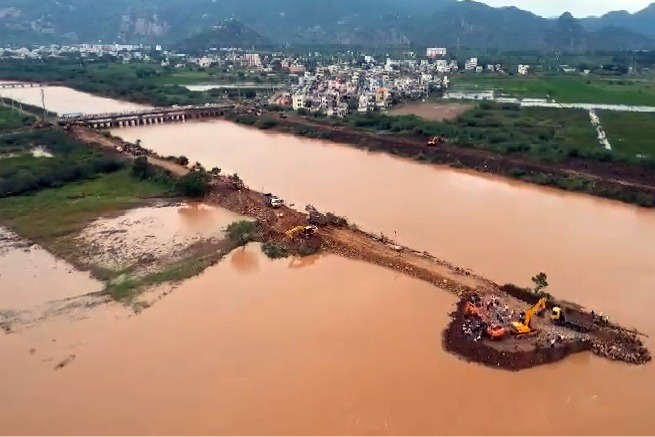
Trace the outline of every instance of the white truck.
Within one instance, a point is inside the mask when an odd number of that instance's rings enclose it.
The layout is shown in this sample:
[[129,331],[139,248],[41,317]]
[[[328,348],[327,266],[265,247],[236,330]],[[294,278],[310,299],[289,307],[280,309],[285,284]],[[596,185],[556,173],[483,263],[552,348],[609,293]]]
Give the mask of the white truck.
[[275,197],[272,193],[268,193],[264,195],[265,202],[267,206],[274,208],[278,208],[284,205],[284,201],[280,198],[276,196]]

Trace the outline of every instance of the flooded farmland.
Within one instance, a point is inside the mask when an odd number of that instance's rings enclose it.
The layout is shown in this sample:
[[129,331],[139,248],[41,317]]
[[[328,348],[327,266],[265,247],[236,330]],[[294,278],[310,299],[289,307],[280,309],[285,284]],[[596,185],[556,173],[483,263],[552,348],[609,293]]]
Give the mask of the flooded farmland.
[[0,310],[24,310],[53,301],[70,298],[102,290],[103,285],[94,279],[87,273],[78,271],[70,264],[57,258],[37,245],[29,244],[13,233],[4,228],[0,227]]
[[[5,433],[336,434],[651,434],[655,428],[649,407],[655,403],[655,366],[634,367],[608,362],[589,355],[575,356],[557,364],[513,374],[467,364],[443,352],[439,337],[455,298],[429,285],[380,268],[326,256],[297,263],[292,260],[268,261],[256,249],[237,252],[138,316],[127,318],[108,306],[106,314],[76,323],[46,324],[17,335],[0,336],[0,349],[13,358],[0,361],[3,389],[0,398],[9,408],[0,412],[0,431]],[[585,304],[652,335],[655,327],[650,311],[655,302],[655,213],[627,205],[413,162],[333,144],[255,130],[220,121],[115,130],[114,134],[136,140],[164,155],[180,155],[239,174],[252,188],[272,191],[301,207],[308,203],[345,215],[366,230],[381,231],[402,243],[423,250],[501,282],[527,283],[537,271],[547,271],[553,294]],[[54,362],[42,362],[38,351],[76,343],[74,362],[59,371],[53,370]],[[92,414],[78,414],[91,402],[97,406]],[[56,361],[68,355],[56,349]]]
[[91,248],[90,252],[95,264],[114,270],[121,270],[142,261],[153,261],[177,257],[191,246],[208,240],[224,238],[224,228],[231,223],[245,218],[226,210],[197,202],[175,205],[164,203],[158,205],[131,210],[116,218],[98,220],[89,225],[80,235],[77,240],[82,244]]

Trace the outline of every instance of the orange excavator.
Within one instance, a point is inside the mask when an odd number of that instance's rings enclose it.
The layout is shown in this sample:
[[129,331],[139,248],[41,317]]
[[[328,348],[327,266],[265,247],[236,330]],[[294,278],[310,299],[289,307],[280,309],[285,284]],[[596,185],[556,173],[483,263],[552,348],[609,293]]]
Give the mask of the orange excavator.
[[484,332],[493,340],[500,340],[505,337],[507,333],[507,329],[499,325],[491,323],[488,319],[483,313],[478,306],[474,305],[472,302],[468,301],[465,308],[465,315],[470,316],[477,317],[483,321],[486,327]]

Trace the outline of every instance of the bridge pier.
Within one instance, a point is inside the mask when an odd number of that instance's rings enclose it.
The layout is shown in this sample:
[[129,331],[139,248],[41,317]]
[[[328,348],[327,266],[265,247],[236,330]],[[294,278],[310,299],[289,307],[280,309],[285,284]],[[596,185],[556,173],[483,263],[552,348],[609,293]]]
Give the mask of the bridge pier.
[[[158,108],[136,112],[130,112],[107,114],[91,114],[75,116],[65,116],[61,117],[56,121],[59,125],[63,126],[71,124],[85,125],[96,129],[101,128],[123,127],[132,126],[153,125],[162,123],[183,123],[189,120],[220,116],[224,114],[224,110],[231,108],[231,106],[206,106],[191,106],[184,108]],[[40,87],[42,84],[24,83],[7,83],[0,84],[0,88],[33,87]]]

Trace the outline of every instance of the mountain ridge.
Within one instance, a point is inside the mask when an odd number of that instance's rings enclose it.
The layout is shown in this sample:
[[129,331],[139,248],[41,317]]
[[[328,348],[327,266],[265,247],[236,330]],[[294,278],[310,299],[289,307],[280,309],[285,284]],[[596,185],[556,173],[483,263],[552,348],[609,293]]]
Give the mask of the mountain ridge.
[[[612,12],[596,18],[577,19],[565,14],[556,19],[548,19],[513,6],[496,8],[471,0],[230,0],[113,0],[98,8],[97,0],[0,0],[0,44],[80,43],[84,42],[155,43],[172,44],[209,39],[216,44],[221,44],[221,37],[209,33],[213,27],[229,19],[235,19],[242,23],[252,42],[277,46],[319,44],[358,45],[375,47],[416,45],[461,46],[475,48],[550,50],[646,49],[655,47],[655,3],[634,14],[623,11]],[[224,32],[225,42],[235,42],[229,32]]]

